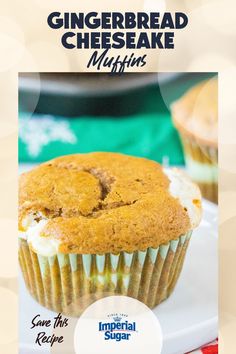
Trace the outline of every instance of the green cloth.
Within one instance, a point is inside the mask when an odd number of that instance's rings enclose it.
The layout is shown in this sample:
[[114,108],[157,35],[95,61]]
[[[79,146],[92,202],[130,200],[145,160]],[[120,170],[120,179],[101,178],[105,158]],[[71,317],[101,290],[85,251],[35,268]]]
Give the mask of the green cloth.
[[184,165],[183,154],[178,134],[172,124],[169,109],[170,104],[181,96],[192,86],[198,82],[215,75],[215,73],[190,73],[182,75],[178,75],[175,79],[160,85],[156,84],[139,87],[132,90],[123,91],[104,96],[79,95],[73,96],[50,94],[46,92],[41,92],[33,117],[29,113],[32,109],[32,105],[35,101],[34,92],[21,90],[19,94],[19,162],[41,162],[62,155],[74,153],[84,153],[92,151],[111,151],[141,156],[161,162],[167,156],[171,165]]
[[108,151],[124,153],[147,158],[162,162],[164,157],[169,157],[169,163],[175,165],[180,165],[184,164],[182,149],[177,133],[172,124],[170,115],[161,113],[139,114],[133,116],[119,117],[74,117],[69,118],[39,114],[29,115],[29,113],[21,112],[19,116],[19,162],[42,162],[53,158],[62,155],[77,153],[85,153],[95,151]]

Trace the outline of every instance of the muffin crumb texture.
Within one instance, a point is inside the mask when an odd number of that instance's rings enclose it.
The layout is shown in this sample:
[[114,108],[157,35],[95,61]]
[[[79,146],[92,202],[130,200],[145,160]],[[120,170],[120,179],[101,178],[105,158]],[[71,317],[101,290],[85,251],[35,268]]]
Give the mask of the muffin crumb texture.
[[19,228],[22,233],[26,233],[29,228],[42,220],[46,220],[40,233],[40,237],[58,241],[59,246],[58,251],[62,253],[92,254],[117,253],[124,251],[132,252],[158,246],[187,233],[191,228],[188,210],[182,206],[179,200],[170,194],[169,189],[170,181],[158,163],[146,159],[111,153],[99,153],[94,153],[63,156],[43,164],[28,172],[21,175],[19,190]]
[[180,99],[173,103],[171,109],[174,122],[178,130],[190,138],[194,138],[200,144],[211,147],[217,147],[218,139],[218,82],[217,78],[212,78],[198,84],[186,92]]

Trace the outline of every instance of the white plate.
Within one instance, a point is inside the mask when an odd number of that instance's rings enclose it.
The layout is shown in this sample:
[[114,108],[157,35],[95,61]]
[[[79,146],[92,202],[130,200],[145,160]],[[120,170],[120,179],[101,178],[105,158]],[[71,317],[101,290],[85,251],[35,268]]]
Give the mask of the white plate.
[[[161,324],[164,337],[163,354],[181,354],[194,349],[213,340],[217,337],[217,310],[218,306],[217,295],[217,280],[218,276],[217,257],[217,207],[210,202],[204,201],[203,205],[204,209],[203,219],[200,226],[193,234],[187,254],[182,273],[173,294],[170,298],[154,309],[154,312],[157,316]],[[52,319],[56,314],[42,307],[32,299],[25,288],[21,275],[20,277],[20,354],[25,354],[50,353],[46,349],[34,344],[37,333],[45,329],[35,328],[30,330],[32,318],[39,313],[42,319]],[[68,354],[73,352],[69,351],[62,354]]]

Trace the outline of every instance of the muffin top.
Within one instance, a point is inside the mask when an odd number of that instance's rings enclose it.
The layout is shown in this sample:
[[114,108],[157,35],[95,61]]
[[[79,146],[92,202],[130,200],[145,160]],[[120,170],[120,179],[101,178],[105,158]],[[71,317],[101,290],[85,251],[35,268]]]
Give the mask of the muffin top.
[[19,191],[19,223],[20,237],[27,239],[33,249],[43,255],[52,255],[58,252],[63,253],[77,253],[90,254],[117,253],[123,251],[131,252],[157,246],[179,237],[198,225],[201,215],[201,199],[198,187],[194,184],[179,170],[165,170],[156,162],[142,158],[113,153],[98,152],[94,153],[63,156],[47,162],[20,176]]
[[215,147],[217,146],[218,132],[218,82],[217,78],[212,78],[197,85],[192,88],[182,97],[178,101],[174,102],[171,108],[173,120],[177,128],[184,133],[195,138],[198,143]]

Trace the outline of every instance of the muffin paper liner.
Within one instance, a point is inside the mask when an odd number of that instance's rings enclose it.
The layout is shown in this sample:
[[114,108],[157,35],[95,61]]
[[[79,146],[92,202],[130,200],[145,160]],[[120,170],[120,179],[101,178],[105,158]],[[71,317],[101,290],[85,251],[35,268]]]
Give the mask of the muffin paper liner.
[[91,255],[87,254],[58,254],[52,257],[46,257],[38,255],[30,248],[26,240],[20,239],[19,248],[19,258],[20,264],[26,285],[32,296],[42,305],[56,312],[61,312],[66,315],[71,316],[78,316],[92,303],[97,300],[106,296],[117,295],[124,295],[136,298],[152,308],[168,297],[173,290],[182,268],[183,263],[186,251],[192,231],[166,244],[162,245],[157,248],[149,248],[144,251],[138,251],[131,253],[122,252],[118,254]]
[[[181,138],[183,145],[185,154],[186,166],[188,171],[187,155],[189,156],[194,160],[206,166],[216,166],[218,162],[218,149],[213,147],[204,146],[200,146],[194,139],[189,139],[182,135],[181,134]],[[218,203],[218,184],[212,173],[212,181],[201,182],[194,178],[194,174],[190,174],[190,176],[199,186],[201,190],[203,197],[213,202]],[[211,171],[209,168],[209,172]]]

